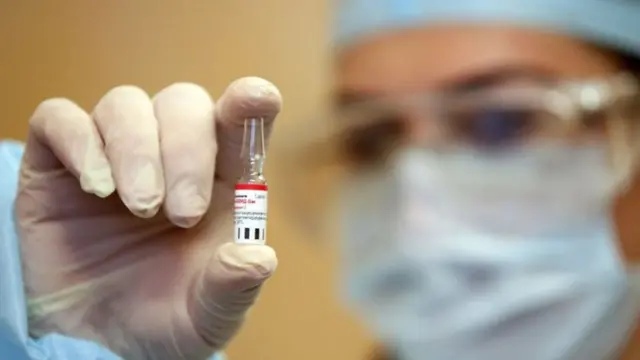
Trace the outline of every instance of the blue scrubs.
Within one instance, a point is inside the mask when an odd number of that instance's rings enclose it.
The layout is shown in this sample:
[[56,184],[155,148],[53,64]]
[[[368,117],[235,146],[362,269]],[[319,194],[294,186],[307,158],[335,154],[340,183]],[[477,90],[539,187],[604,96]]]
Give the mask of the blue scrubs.
[[[92,342],[71,338],[57,334],[52,334],[37,340],[28,337],[26,303],[20,262],[19,245],[13,217],[13,205],[17,191],[18,175],[23,148],[21,143],[13,141],[1,141],[0,146],[0,355],[0,359],[24,360],[122,360],[119,356],[115,355],[108,350]],[[223,360],[222,355],[216,355],[210,360]]]

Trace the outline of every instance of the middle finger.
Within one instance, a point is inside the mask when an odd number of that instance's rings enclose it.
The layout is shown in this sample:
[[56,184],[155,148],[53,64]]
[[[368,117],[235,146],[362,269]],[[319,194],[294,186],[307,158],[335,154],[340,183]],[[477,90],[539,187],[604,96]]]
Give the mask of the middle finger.
[[207,92],[200,86],[188,83],[177,83],[166,88],[154,97],[153,104],[160,128],[162,158],[165,169],[166,192],[167,192],[164,208],[168,218],[176,225],[187,228],[196,224],[208,210],[212,192],[217,147],[213,117],[213,103]]

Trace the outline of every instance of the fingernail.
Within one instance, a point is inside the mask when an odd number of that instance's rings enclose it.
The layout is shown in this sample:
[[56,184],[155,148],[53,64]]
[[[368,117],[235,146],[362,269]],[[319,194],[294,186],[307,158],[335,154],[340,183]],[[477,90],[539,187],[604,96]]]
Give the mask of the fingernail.
[[244,89],[246,89],[248,95],[257,98],[261,98],[273,96],[280,96],[280,93],[276,86],[264,79],[257,77],[248,77],[244,79]]
[[222,246],[217,255],[220,261],[220,263],[230,268],[238,269],[242,269],[247,272],[257,271],[258,275],[254,278],[265,278],[273,274],[277,266],[277,258],[273,249],[263,245],[238,245],[230,243]]
[[202,196],[198,186],[191,181],[182,181],[174,187],[172,196],[174,200],[170,210],[173,221],[177,226],[188,228],[193,226],[200,220],[207,210],[208,206],[206,199]]
[[127,206],[137,215],[144,218],[150,218],[156,214],[161,204],[163,192],[158,169],[151,162],[147,162],[138,169],[134,170],[131,187],[132,191]]
[[80,177],[80,184],[83,191],[90,193],[102,198],[106,198],[114,192],[116,188],[115,182],[112,175],[111,169],[106,159],[97,159],[91,164],[91,168],[88,168],[81,172]]

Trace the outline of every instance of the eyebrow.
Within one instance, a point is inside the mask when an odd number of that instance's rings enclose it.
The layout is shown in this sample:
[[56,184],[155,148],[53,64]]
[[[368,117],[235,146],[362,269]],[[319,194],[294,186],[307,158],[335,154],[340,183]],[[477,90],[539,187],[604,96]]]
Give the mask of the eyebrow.
[[[438,86],[438,91],[442,93],[450,93],[455,94],[476,91],[481,89],[499,85],[513,79],[525,79],[545,83],[553,82],[558,77],[550,72],[535,68],[515,68],[502,68],[496,69],[486,72],[477,73],[452,80],[445,81],[442,85]],[[371,92],[347,90],[342,90],[335,93],[333,105],[338,108],[342,108],[375,98],[380,95]]]

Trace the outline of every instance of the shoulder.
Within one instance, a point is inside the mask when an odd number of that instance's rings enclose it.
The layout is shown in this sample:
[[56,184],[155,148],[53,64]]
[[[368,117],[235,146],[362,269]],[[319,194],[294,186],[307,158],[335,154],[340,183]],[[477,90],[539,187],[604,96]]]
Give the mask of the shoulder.
[[20,162],[24,151],[24,143],[16,140],[4,139],[0,141],[0,158],[1,166],[10,166],[16,169],[19,169]]
[[[0,293],[2,300],[0,304],[0,353],[5,353],[17,354],[21,351],[19,347],[27,342],[27,319],[22,283],[19,250],[19,244],[15,230],[13,218],[13,204],[17,193],[19,170],[24,146],[16,141],[0,140]],[[22,358],[18,354],[16,358]]]
[[18,180],[20,165],[24,149],[24,145],[18,141],[10,140],[0,140],[0,212],[4,213],[6,211],[11,210],[12,204],[15,198],[18,186]]
[[[18,177],[22,156],[24,152],[24,145],[20,142],[12,140],[0,140],[0,201],[9,200],[13,200],[18,184]],[[6,198],[8,194],[9,199]]]
[[24,145],[18,141],[10,140],[0,140],[0,224],[5,232],[13,230],[13,207],[15,199],[17,195],[19,178],[20,165],[24,151]]

